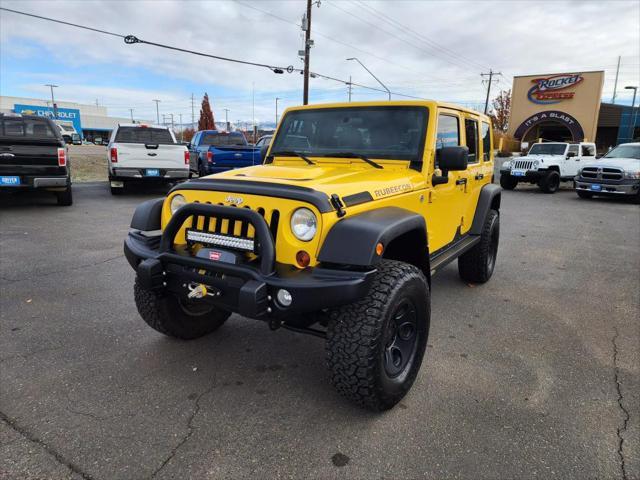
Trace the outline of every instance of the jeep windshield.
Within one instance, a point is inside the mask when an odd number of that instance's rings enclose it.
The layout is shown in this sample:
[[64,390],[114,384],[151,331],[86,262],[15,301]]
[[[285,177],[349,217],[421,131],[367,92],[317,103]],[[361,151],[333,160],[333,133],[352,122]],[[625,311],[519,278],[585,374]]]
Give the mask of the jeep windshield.
[[295,152],[310,157],[328,157],[407,160],[413,162],[421,162],[428,120],[428,111],[425,107],[407,106],[373,106],[366,107],[324,108],[292,111],[286,114],[273,142],[270,154],[275,156]]
[[563,155],[565,151],[567,145],[562,143],[557,144],[549,143],[545,144],[543,143],[533,145],[529,151],[529,155]]
[[607,153],[603,158],[609,159],[612,158],[623,158],[640,159],[640,145],[624,145],[624,144],[616,147]]

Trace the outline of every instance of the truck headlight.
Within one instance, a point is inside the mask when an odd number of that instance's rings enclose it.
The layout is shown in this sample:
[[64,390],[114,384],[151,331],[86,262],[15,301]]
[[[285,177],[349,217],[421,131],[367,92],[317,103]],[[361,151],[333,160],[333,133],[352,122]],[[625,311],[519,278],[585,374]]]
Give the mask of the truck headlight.
[[171,199],[170,204],[170,210],[172,215],[181,207],[187,203],[185,197],[179,194],[177,194]]
[[640,179],[640,171],[625,171],[625,178],[630,179]]
[[293,214],[291,218],[291,229],[296,238],[303,241],[309,241],[313,239],[317,230],[317,219],[314,213],[307,208],[298,208]]
[[511,166],[511,161],[509,160],[502,162],[502,169],[509,170],[510,170]]

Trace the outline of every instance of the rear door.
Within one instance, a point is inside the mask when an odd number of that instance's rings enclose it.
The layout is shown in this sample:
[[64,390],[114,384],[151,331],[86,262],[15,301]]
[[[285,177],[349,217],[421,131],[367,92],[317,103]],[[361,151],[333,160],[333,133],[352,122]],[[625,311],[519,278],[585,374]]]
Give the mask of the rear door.
[[[2,116],[0,120],[0,175],[4,177],[19,177],[23,175],[66,175],[66,168],[58,166],[58,148],[62,148],[62,142],[60,134],[54,130],[53,124],[46,119]],[[2,184],[7,185],[11,182],[15,183],[17,179],[13,178],[9,180],[5,179]],[[20,178],[17,182],[22,183]]]
[[481,188],[484,183],[484,160],[480,140],[480,126],[479,119],[468,114],[465,114],[464,121],[465,143],[469,150],[467,171],[460,172],[466,182],[464,192],[465,193],[464,204],[462,211],[462,220],[461,233],[465,233],[470,229],[475,213],[477,203]]

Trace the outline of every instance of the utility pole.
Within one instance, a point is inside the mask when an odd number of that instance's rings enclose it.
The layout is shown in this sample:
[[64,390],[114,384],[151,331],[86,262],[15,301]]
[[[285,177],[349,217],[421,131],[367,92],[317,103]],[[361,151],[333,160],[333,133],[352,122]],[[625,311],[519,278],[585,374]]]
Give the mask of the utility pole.
[[481,73],[481,77],[488,76],[489,78],[487,88],[487,92],[484,109],[484,113],[487,114],[491,87],[494,75],[501,75],[501,72],[494,72],[490,69],[489,73]]
[[228,112],[231,111],[227,108],[222,109],[225,111],[225,119],[226,131],[229,132],[230,130],[230,125],[228,119]]
[[351,102],[352,92],[352,78],[350,74],[349,78],[348,89],[348,101]]
[[53,111],[53,115],[54,119],[57,119],[58,115],[57,114],[57,106],[55,103],[53,89],[58,87],[58,85],[50,84],[46,84],[44,85],[50,87],[51,93],[51,99]]
[[615,104],[616,96],[617,92],[617,88],[619,73],[621,58],[621,56],[618,57],[617,66],[615,80],[614,85],[614,89],[612,99],[612,104]]
[[183,131],[184,129],[182,121],[182,115],[180,112],[179,116],[180,126],[180,137],[181,143],[183,140]]
[[[160,123],[159,114],[159,104],[160,100],[157,99],[151,100],[156,103],[157,121],[158,125]],[[164,115],[163,116],[164,118]]]
[[303,104],[307,106],[309,97],[310,51],[313,42],[311,38],[311,15],[312,7],[315,3],[319,8],[320,4],[320,0],[312,1],[314,0],[307,0],[306,16],[304,18],[302,25],[304,32],[305,30],[304,67],[303,74],[304,78],[303,95]]
[[254,144],[256,140],[256,132],[255,109],[255,82],[252,82],[252,111],[253,127],[252,132],[253,140]]
[[171,128],[173,132],[174,128],[174,114],[172,113],[167,116],[170,116],[171,120]]
[[133,108],[130,108],[129,110],[131,113],[131,123],[136,123],[133,119]]
[[192,92],[191,99],[191,115],[192,113],[191,126],[194,131],[195,129],[195,123],[194,104],[194,95]]
[[275,99],[275,123],[277,129],[278,121],[278,102],[280,99],[281,98],[277,97]]

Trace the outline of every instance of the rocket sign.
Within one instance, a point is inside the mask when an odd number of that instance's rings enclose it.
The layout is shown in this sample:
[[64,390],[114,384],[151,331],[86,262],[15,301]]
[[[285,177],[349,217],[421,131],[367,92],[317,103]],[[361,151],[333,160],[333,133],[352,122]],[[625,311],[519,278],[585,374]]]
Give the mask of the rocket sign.
[[573,98],[575,92],[566,90],[585,80],[580,74],[561,74],[543,78],[538,78],[531,81],[535,84],[528,92],[527,96],[530,101],[537,104],[553,104],[558,103],[564,100]]

